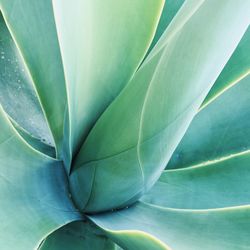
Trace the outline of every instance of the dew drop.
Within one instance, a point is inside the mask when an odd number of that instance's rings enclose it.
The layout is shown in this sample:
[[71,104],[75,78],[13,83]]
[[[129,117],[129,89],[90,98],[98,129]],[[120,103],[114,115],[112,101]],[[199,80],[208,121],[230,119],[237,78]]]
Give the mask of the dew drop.
[[42,138],[42,142],[46,142],[46,139]]

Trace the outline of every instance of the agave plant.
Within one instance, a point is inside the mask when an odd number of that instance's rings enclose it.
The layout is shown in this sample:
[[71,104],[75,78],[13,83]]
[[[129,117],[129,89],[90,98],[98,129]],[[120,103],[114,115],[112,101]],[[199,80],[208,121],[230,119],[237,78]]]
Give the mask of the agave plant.
[[114,249],[149,250],[161,249],[186,250],[221,250],[250,249],[250,107],[250,29],[250,0],[244,0],[133,0],[41,0],[0,0],[0,186],[0,250],[27,250],[31,249],[50,250],[109,250]]

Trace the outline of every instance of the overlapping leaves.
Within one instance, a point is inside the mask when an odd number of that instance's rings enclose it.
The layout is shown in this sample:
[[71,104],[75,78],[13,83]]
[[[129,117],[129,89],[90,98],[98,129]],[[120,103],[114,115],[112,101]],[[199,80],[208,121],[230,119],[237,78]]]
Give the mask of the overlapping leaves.
[[[247,249],[250,244],[248,235],[249,227],[249,145],[248,141],[249,57],[246,52],[249,47],[249,1],[222,1],[210,0],[166,1],[157,32],[153,39],[164,1],[98,1],[62,1],[0,0],[0,7],[2,14],[0,21],[1,92],[0,131],[0,248],[7,249],[87,249],[181,249]],[[80,209],[91,213],[113,209],[110,213],[88,215],[83,218],[73,203]],[[175,149],[168,167],[183,169],[167,170],[162,172]],[[178,147],[177,146],[195,115],[194,120]],[[143,58],[153,38],[147,57]],[[152,189],[132,206],[148,189]],[[214,81],[214,86],[205,100],[205,98]],[[159,181],[151,188],[161,174]],[[51,146],[55,146],[56,156]]]
[[[249,20],[243,9],[236,12],[239,5],[233,2],[228,3],[213,1],[188,1],[184,5],[164,34],[124,90],[99,119],[90,133],[75,160],[70,179],[70,183],[74,199],[80,208],[89,212],[94,212],[127,206],[131,204],[152,187],[161,174],[172,154],[211,87],[233,52],[248,26]],[[215,8],[220,10],[211,21],[211,13]],[[230,24],[226,28],[224,23],[230,20]],[[244,14],[244,21],[239,22],[242,18]],[[230,18],[234,13],[234,20]],[[234,39],[230,36],[234,32]],[[110,177],[113,181],[109,182]]]

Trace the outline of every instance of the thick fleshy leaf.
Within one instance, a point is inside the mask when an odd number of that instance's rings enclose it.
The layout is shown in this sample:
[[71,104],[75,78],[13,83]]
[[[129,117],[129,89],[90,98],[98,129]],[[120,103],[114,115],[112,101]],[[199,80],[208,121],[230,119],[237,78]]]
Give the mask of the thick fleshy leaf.
[[13,125],[16,130],[28,144],[36,150],[40,151],[42,153],[51,157],[56,158],[56,154],[55,149],[52,145],[46,143],[46,142],[43,138],[42,140],[37,138],[33,136],[25,130],[12,120],[12,123]]
[[74,153],[77,150],[93,125],[100,115],[119,93],[134,73],[144,56],[149,46],[154,34],[161,12],[163,6],[164,0],[139,0],[135,1],[127,0],[120,1],[114,0],[76,0],[72,1],[64,0],[53,0],[54,11],[62,54],[68,92],[69,104],[70,133],[71,137],[70,145]]
[[[16,44],[19,53],[16,64],[17,69],[22,68],[27,71],[26,74],[20,74],[25,79],[20,79],[25,87],[27,87],[26,81],[31,81],[35,88],[44,111],[55,142],[58,154],[60,154],[62,150],[62,145],[64,125],[64,118],[67,101],[66,96],[65,84],[63,70],[54,19],[51,0],[36,1],[30,0],[23,1],[15,0],[0,0],[0,9],[2,12],[6,23]],[[12,72],[14,78],[18,72]],[[28,107],[22,106],[23,110],[27,110]],[[21,105],[21,99],[17,102]],[[20,55],[23,60],[19,60]]]
[[221,93],[224,91],[230,86],[238,82],[248,74],[250,73],[250,55],[249,50],[250,52],[250,27],[249,27],[242,39],[237,48],[230,59],[220,75],[216,81],[216,82],[206,98],[202,106],[204,107],[206,105],[219,95]]
[[163,49],[167,44],[186,24],[199,9],[203,4],[205,0],[188,0],[182,6],[179,10],[178,12],[172,20],[168,25],[166,29],[157,42],[153,48],[153,51],[149,54],[145,60],[145,61],[149,61]]
[[142,197],[143,201],[159,205],[173,208],[196,209],[221,208],[250,204],[250,151],[249,151],[224,158],[217,161],[208,163],[203,166],[181,169],[165,171],[152,189],[147,194]]
[[[226,89],[230,86],[240,81],[250,70],[250,56],[248,52],[250,49],[250,27],[249,27],[230,59],[216,81],[202,105],[203,108],[206,105],[219,95]],[[159,24],[154,38],[149,50],[150,51],[155,45],[180,8],[183,4],[184,0],[166,0],[164,6]]]
[[0,106],[0,200],[0,248],[8,250],[22,250],[33,249],[39,245],[43,238],[53,231],[69,222],[80,219],[81,217],[72,204],[68,193],[66,176],[63,167],[61,163],[34,150],[19,137],[8,120]]
[[[142,66],[124,90],[105,112],[92,130],[76,159],[73,171],[70,177],[71,190],[78,207],[89,212],[101,211],[128,205],[136,200],[156,182],[165,166],[213,83],[216,79],[239,42],[249,24],[248,10],[250,2],[242,1],[240,5],[234,1],[213,1],[187,1],[163,36],[166,40],[165,42],[161,40],[145,61]],[[182,23],[182,28],[175,34],[170,32],[178,23]],[[182,20],[184,17],[189,20],[183,24]],[[186,8],[189,15],[184,13]],[[218,10],[215,15],[214,9]]]
[[151,51],[154,46],[156,45],[161,36],[164,32],[168,26],[171,22],[174,17],[184,2],[184,0],[165,0],[164,8],[163,8],[160,20],[155,34],[154,38],[150,47],[149,51]]
[[67,225],[61,228],[54,232],[46,238],[38,250],[117,250],[116,245],[110,240],[106,237],[100,234],[99,230],[98,230],[85,221],[86,222],[74,222]]
[[156,249],[191,250],[210,250],[214,249],[227,250],[244,250],[249,248],[250,242],[249,232],[250,228],[250,206],[244,206],[235,208],[208,210],[185,210],[171,209],[140,203],[128,209],[100,215],[90,216],[90,219],[100,227],[112,239],[126,249],[135,250],[139,249],[152,250]]
[[187,132],[180,143],[167,166],[167,169],[186,167],[199,164],[201,165],[208,161],[211,161],[245,151],[250,149],[250,75],[248,75],[237,84],[230,88],[212,102],[198,113],[191,124]]
[[38,99],[32,85],[32,81],[25,69],[25,65],[11,36],[7,28],[1,13],[0,11],[0,90],[0,102],[7,113],[15,122],[32,136],[45,141],[48,143],[52,144],[53,142]]

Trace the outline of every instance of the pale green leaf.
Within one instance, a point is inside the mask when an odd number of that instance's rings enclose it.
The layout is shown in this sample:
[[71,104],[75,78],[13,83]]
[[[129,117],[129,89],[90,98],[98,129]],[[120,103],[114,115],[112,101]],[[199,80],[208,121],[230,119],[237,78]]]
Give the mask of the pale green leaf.
[[233,85],[237,83],[248,74],[250,73],[250,52],[249,54],[250,48],[250,27],[249,27],[239,44],[237,48],[230,59],[220,75],[203,103],[202,107],[203,107],[211,102],[215,98],[228,88]]
[[246,151],[246,152],[227,157],[216,161],[212,161],[202,166],[174,170],[164,171],[160,178],[153,188],[147,194],[142,197],[142,200],[154,204],[173,208],[198,209],[219,208],[237,206],[250,204],[250,151]]
[[45,141],[48,143],[53,144],[53,139],[52,139],[47,125],[38,99],[32,85],[32,81],[26,71],[24,63],[10,34],[3,19],[1,12],[0,13],[0,90],[0,101],[3,107],[8,114],[15,122],[32,136]]
[[187,132],[180,143],[167,166],[167,169],[186,167],[199,164],[203,164],[208,161],[212,161],[218,159],[242,152],[250,149],[250,98],[250,75],[248,75],[237,84],[227,90],[197,114],[190,126]]
[[117,250],[116,245],[110,240],[106,237],[100,234],[98,230],[85,221],[83,222],[74,222],[67,225],[61,228],[54,232],[46,238],[38,250]]
[[9,250],[24,250],[36,248],[45,237],[53,231],[62,226],[72,221],[81,219],[81,217],[74,207],[69,196],[66,177],[62,163],[44,155],[34,150],[17,134],[0,106],[0,164],[1,168],[0,177],[0,201],[1,205],[0,212],[0,249]]
[[[209,90],[233,52],[248,26],[249,20],[248,10],[250,2],[220,1],[211,1],[187,1],[159,42],[130,82],[119,96],[104,113],[90,133],[77,158],[70,179],[70,183],[73,196],[79,208],[89,212],[96,212],[125,206],[132,203],[136,200],[156,182]],[[170,32],[176,26],[180,27],[176,34]]]
[[152,50],[152,49],[157,43],[161,36],[164,32],[168,26],[171,22],[174,17],[184,2],[184,0],[165,0],[164,8],[163,8],[160,20],[152,43],[148,52]]
[[36,150],[37,150],[44,154],[54,158],[56,157],[55,149],[51,144],[45,143],[47,142],[43,139],[39,139],[33,136],[17,124],[15,121],[11,120],[13,125],[14,126],[16,130],[28,144]]
[[[250,48],[250,29],[249,27],[233,54],[213,86],[208,95],[201,106],[203,107],[206,105],[219,95],[226,89],[230,86],[236,83],[246,75],[250,70],[250,57],[248,52]],[[150,49],[152,49],[156,43],[160,38],[164,31],[171,21],[175,22],[174,16],[175,16],[177,12],[183,4],[184,0],[167,0],[165,3],[161,18],[153,41]],[[172,31],[178,30],[178,26],[180,26],[182,22],[176,22],[177,24]],[[188,16],[189,12],[185,9],[184,15]],[[193,1],[197,4],[198,2]],[[156,46],[159,47],[159,44]]]
[[135,206],[122,210],[111,213],[90,216],[89,218],[101,228],[103,229],[106,235],[126,249],[133,250],[141,249],[150,250],[160,249],[187,250],[242,250],[249,249],[250,241],[249,233],[250,227],[250,206],[245,206],[225,209],[205,210],[183,210],[164,208],[138,202]]
[[[19,53],[18,62],[19,65],[20,55],[29,76],[29,79],[35,87],[55,142],[58,156],[62,153],[64,125],[64,118],[67,101],[66,96],[65,84],[61,58],[57,37],[51,0],[36,1],[30,0],[20,1],[22,0],[0,0],[0,7],[6,23],[16,44]],[[22,108],[26,111],[28,107],[23,106]],[[14,78],[16,74],[12,72]]]
[[153,38],[163,5],[164,0],[139,0],[135,1],[127,0],[120,1],[114,0],[85,0],[87,1],[77,0],[72,1],[64,0],[53,0],[54,10],[66,79],[69,103],[70,137],[70,149],[73,153],[77,151],[90,130],[100,115],[106,108],[116,97],[134,73],[141,62]]

